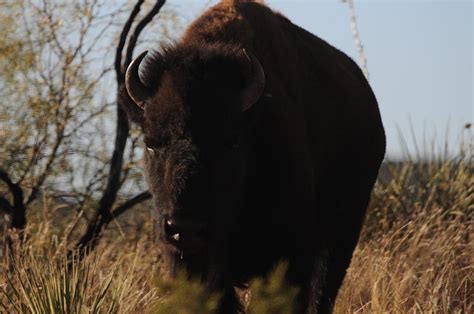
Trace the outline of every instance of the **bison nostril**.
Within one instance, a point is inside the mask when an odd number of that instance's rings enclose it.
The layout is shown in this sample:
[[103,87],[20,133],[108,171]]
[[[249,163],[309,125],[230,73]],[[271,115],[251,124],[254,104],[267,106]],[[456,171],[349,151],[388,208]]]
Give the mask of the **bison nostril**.
[[207,223],[200,220],[191,219],[187,220],[178,220],[169,216],[164,216],[162,222],[162,227],[163,235],[167,240],[176,245],[179,241],[180,244],[184,244],[184,242],[194,241],[197,239],[206,239],[208,236],[208,232]]
[[177,233],[172,236],[172,237],[175,241],[179,242],[180,240],[180,235],[181,234]]
[[165,234],[170,237],[177,242],[180,241],[181,236],[180,234],[180,230],[178,226],[173,219],[166,219],[165,221],[164,228]]
[[166,233],[170,234],[171,233],[176,233],[177,231],[177,226],[174,222],[174,221],[170,219],[166,219],[165,222],[164,226]]

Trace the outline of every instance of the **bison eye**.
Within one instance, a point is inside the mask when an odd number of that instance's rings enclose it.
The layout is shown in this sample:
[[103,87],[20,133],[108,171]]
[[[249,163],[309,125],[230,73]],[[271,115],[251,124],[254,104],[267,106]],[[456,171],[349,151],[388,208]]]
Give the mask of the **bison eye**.
[[152,148],[147,146],[146,149],[146,150],[152,157],[155,153],[155,150]]
[[146,153],[147,153],[151,156],[156,155],[156,153],[159,153],[162,148],[166,146],[167,146],[167,142],[160,138],[146,138],[145,136],[144,143],[146,149]]

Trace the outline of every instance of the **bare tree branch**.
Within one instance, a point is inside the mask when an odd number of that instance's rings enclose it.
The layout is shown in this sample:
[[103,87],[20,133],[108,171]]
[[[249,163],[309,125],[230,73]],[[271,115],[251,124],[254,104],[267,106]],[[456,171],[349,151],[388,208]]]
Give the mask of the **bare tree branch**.
[[51,167],[56,159],[58,150],[64,138],[64,126],[62,125],[58,127],[56,136],[56,140],[52,149],[52,151],[47,161],[46,165],[38,179],[35,185],[34,185],[26,203],[27,206],[32,203],[36,198],[41,187],[46,179],[50,174]]
[[166,1],[164,0],[158,0],[148,14],[138,23],[130,37],[127,49],[126,57],[124,65],[124,69],[126,69],[132,60],[134,50],[139,36],[142,31],[151,21],[159,12]]
[[[42,188],[51,177],[52,189],[57,182],[56,177],[66,174],[73,177],[75,156],[84,157],[73,145],[83,147],[74,130],[84,127],[87,121],[105,112],[105,105],[95,111],[95,99],[93,90],[111,68],[105,69],[95,77],[90,74],[89,67],[92,63],[87,55],[96,47],[102,34],[112,25],[113,17],[96,33],[95,21],[99,12],[93,12],[97,7],[99,0],[74,2],[74,12],[79,12],[64,23],[65,15],[71,13],[61,4],[43,0],[38,2],[24,1],[17,5],[22,19],[18,22],[20,46],[17,50],[28,65],[13,74],[18,78],[8,89],[8,96],[19,102],[27,110],[20,110],[10,116],[16,127],[7,133],[15,136],[2,135],[7,151],[2,157],[2,168],[0,172],[0,183],[4,182],[9,190],[0,197],[0,212],[9,215],[7,228],[23,229],[26,225],[26,210],[38,197]],[[63,188],[73,190],[72,184]],[[92,43],[87,42],[92,35]],[[12,60],[18,57],[13,55]]]
[[8,215],[12,213],[13,209],[13,208],[9,201],[5,198],[1,196],[0,197],[0,208],[4,213],[8,214]]
[[118,83],[121,84],[124,82],[124,78],[125,70],[122,65],[122,57],[123,51],[127,38],[128,34],[135,19],[139,12],[140,12],[141,6],[145,0],[139,0],[135,5],[127,21],[124,26],[120,35],[119,42],[116,52],[115,63],[115,69]]
[[[94,216],[88,225],[87,229],[77,244],[78,248],[83,249],[87,248],[92,249],[95,245],[104,227],[114,219],[114,213],[119,215],[135,205],[149,198],[148,192],[144,192],[131,199],[121,206],[120,206],[112,213],[111,209],[116,201],[117,195],[122,183],[124,153],[130,129],[128,118],[121,105],[117,102],[117,116],[116,135],[113,153],[111,159],[107,184],[100,200]],[[128,42],[125,62],[122,61],[123,50],[132,25],[140,10],[143,0],[138,0],[133,9],[122,30],[116,52],[115,65],[118,93],[125,79],[125,69],[131,61],[132,55],[141,31],[152,21],[153,17],[157,15],[164,4],[166,0],[158,0],[147,15],[137,24]]]
[[129,209],[151,198],[151,195],[148,190],[135,196],[116,208],[113,212],[113,217],[116,218],[123,214],[124,213]]
[[17,184],[13,182],[8,174],[4,169],[0,169],[0,180],[6,183],[11,194],[13,198],[13,204],[10,206],[11,210],[11,224],[8,228],[14,228],[22,230],[26,225],[26,218],[25,214],[26,210],[23,197],[23,191],[21,187]]

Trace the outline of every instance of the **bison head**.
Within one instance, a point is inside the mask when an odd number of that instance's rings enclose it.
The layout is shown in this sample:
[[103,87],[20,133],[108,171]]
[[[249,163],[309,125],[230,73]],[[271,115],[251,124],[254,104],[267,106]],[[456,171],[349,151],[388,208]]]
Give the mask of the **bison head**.
[[162,54],[154,53],[144,62],[140,79],[139,68],[147,52],[143,53],[130,64],[126,73],[126,89],[131,100],[125,109],[133,119],[141,124],[146,148],[144,157],[145,175],[158,214],[159,234],[166,271],[172,275],[179,264],[185,265],[188,272],[198,274],[204,277],[219,271],[225,261],[218,260],[226,255],[227,242],[245,197],[252,143],[251,128],[257,102],[262,95],[265,80],[262,66],[254,55],[240,48],[231,46],[207,45],[165,49]]

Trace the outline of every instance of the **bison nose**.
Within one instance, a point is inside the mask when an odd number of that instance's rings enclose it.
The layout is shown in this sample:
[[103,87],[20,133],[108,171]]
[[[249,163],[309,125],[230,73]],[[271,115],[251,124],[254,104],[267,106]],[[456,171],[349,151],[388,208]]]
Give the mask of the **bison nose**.
[[181,238],[181,234],[180,233],[181,231],[175,220],[168,218],[169,219],[165,219],[164,228],[165,234],[172,239],[178,242],[179,242]]
[[177,219],[166,215],[163,219],[162,223],[163,233],[166,239],[171,242],[177,244],[177,243],[184,244],[184,242],[189,243],[190,241],[194,241],[198,239],[203,239],[207,238],[208,230],[208,224],[199,219],[189,219],[185,220],[181,219]]

